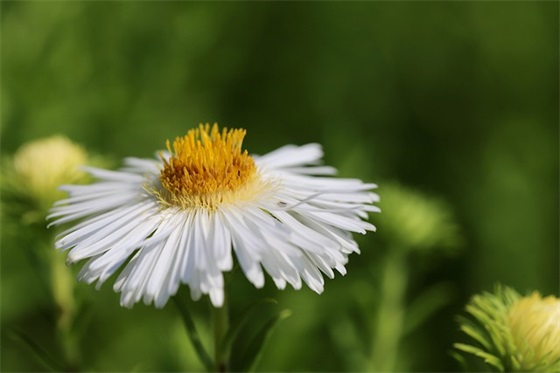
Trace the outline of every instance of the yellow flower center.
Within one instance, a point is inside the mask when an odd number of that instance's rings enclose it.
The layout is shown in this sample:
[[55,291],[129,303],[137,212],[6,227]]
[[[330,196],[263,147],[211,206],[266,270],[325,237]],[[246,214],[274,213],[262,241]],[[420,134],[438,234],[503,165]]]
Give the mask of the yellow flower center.
[[247,198],[256,192],[259,182],[253,158],[246,151],[242,151],[242,141],[247,131],[240,129],[230,129],[224,128],[220,131],[218,125],[200,124],[197,129],[189,130],[186,136],[175,138],[172,150],[168,139],[167,148],[173,154],[168,160],[164,159],[164,165],[160,175],[161,184],[165,189],[158,197],[165,203],[183,208],[203,207],[212,209],[223,203],[236,201]]

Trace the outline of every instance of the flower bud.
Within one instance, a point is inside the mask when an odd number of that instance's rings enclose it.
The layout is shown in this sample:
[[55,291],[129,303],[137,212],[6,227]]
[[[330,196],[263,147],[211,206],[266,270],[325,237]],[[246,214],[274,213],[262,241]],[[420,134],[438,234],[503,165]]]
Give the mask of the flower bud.
[[520,299],[511,306],[508,316],[508,322],[517,351],[518,359],[523,370],[531,370],[543,364],[547,366],[560,361],[560,299],[553,296],[542,298],[538,292],[535,292],[531,295]]
[[50,206],[53,202],[62,197],[61,192],[57,189],[60,185],[79,181],[86,174],[79,170],[79,166],[87,163],[87,154],[85,150],[65,137],[58,135],[23,144],[15,153],[12,164],[13,172],[12,188],[25,195],[35,200],[42,206]]

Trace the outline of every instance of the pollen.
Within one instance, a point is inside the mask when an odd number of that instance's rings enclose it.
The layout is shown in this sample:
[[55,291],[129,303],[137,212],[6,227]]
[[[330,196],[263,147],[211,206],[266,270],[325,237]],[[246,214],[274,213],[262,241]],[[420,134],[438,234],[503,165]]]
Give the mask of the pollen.
[[246,131],[242,129],[219,129],[218,125],[200,124],[198,128],[189,130],[185,136],[175,138],[172,147],[168,139],[167,148],[171,155],[167,160],[162,156],[164,165],[160,175],[160,180],[164,189],[158,196],[162,202],[183,208],[190,208],[201,207],[214,209],[221,204],[246,199],[260,187],[255,162],[246,150],[242,150],[242,144]]

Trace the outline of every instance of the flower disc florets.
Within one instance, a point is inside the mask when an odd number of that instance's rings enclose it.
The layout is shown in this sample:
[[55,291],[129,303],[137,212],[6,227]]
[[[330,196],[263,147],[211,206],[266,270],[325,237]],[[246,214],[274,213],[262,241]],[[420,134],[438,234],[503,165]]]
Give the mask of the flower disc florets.
[[163,201],[175,206],[183,208],[203,207],[213,209],[220,204],[234,200],[238,201],[244,199],[244,194],[252,194],[259,183],[254,160],[246,150],[242,152],[242,141],[247,131],[241,129],[231,129],[223,128],[221,133],[217,125],[201,124],[199,128],[191,130],[183,137],[177,137],[173,143],[173,151],[168,140],[167,147],[172,156],[168,159],[163,158],[164,166],[161,171],[160,180],[165,191],[159,195]]

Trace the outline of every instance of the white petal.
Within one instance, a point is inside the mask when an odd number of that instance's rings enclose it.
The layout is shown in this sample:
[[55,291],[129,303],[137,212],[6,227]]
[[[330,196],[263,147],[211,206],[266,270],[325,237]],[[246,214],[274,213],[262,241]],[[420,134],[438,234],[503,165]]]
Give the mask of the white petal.
[[228,213],[224,213],[224,217],[226,217],[232,236],[233,247],[240,265],[247,278],[258,288],[264,287],[264,276],[261,267],[259,263],[260,257],[258,246],[258,238],[255,237],[255,233],[247,229],[238,218],[232,211],[228,211]]
[[96,178],[102,180],[122,182],[133,183],[141,184],[144,180],[144,176],[135,174],[129,172],[113,171],[106,170],[87,166],[82,166],[82,169],[90,174]]
[[254,156],[257,166],[272,169],[316,163],[323,155],[322,147],[318,144],[313,143],[301,146],[288,145],[275,150],[262,156]]
[[159,174],[164,163],[160,160],[146,159],[137,158],[133,157],[128,157],[124,159],[124,164],[127,166],[123,169],[131,172],[135,172],[141,174],[149,173],[155,175]]
[[216,212],[210,216],[209,232],[208,233],[210,250],[212,251],[213,260],[215,261],[218,268],[223,271],[228,271],[232,269],[233,265],[233,261],[231,245],[231,234],[226,225],[224,218],[220,212]]
[[375,227],[370,223],[357,219],[353,219],[343,216],[339,214],[334,214],[329,212],[311,211],[297,210],[300,214],[331,225],[346,230],[363,234],[365,234],[367,230],[374,231]]
[[173,276],[172,270],[173,266],[177,259],[179,250],[180,230],[184,224],[184,215],[178,214],[171,219],[173,220],[170,224],[174,225],[174,229],[162,246],[160,251],[157,256],[157,259],[153,267],[152,273],[146,287],[146,296],[148,300],[156,299],[155,304],[157,308],[163,307],[171,295],[169,291],[170,286],[168,282]]

